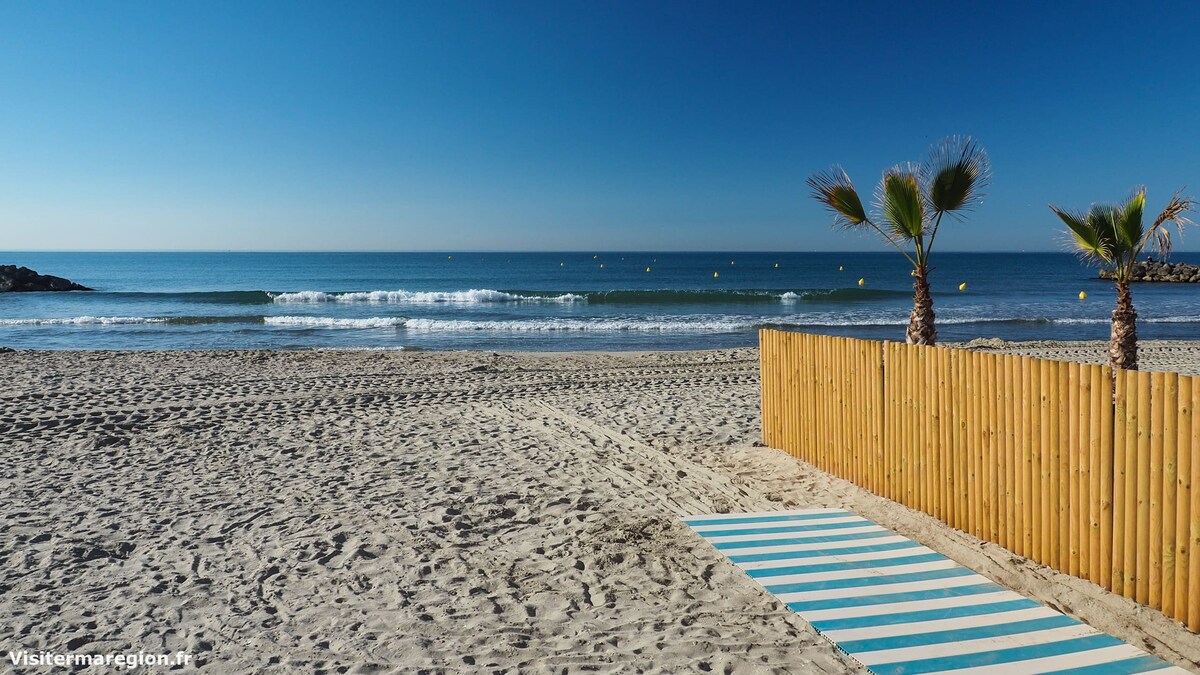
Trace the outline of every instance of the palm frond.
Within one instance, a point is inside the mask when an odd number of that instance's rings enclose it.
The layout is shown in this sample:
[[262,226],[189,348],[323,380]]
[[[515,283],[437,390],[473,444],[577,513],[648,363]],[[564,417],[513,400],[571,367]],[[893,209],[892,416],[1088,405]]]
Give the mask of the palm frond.
[[1145,208],[1145,187],[1136,187],[1127,201],[1114,212],[1115,228],[1117,239],[1121,244],[1121,248],[1134,251],[1134,256],[1144,245],[1144,239],[1143,216]]
[[946,138],[931,148],[930,154],[922,168],[922,175],[927,187],[928,207],[934,213],[953,213],[972,208],[980,203],[984,196],[982,190],[986,188],[991,176],[990,163],[985,149],[969,136],[954,136]]
[[876,193],[876,197],[883,224],[896,238],[911,241],[919,238],[924,234],[927,221],[919,180],[920,170],[917,166],[910,164],[896,166],[885,171]]
[[1106,263],[1113,263],[1110,246],[1110,240],[1106,239],[1105,234],[1095,227],[1095,221],[1090,217],[1091,213],[1086,214],[1069,211],[1050,205],[1051,210],[1062,220],[1067,227],[1074,248],[1082,258],[1091,262]]
[[1124,208],[1107,204],[1093,204],[1083,217],[1090,227],[1096,231],[1100,239],[1106,243],[1106,247],[1111,261],[1115,262],[1121,259],[1131,248],[1122,236],[1121,222]]
[[857,227],[868,221],[864,206],[847,173],[839,166],[835,165],[826,171],[813,174],[805,181],[811,190],[811,196],[826,206],[833,214],[835,218],[834,225],[849,228]]
[[1149,237],[1154,245],[1154,249],[1161,258],[1169,257],[1172,247],[1172,242],[1170,232],[1165,226],[1167,222],[1174,222],[1179,232],[1179,236],[1182,237],[1184,227],[1193,222],[1183,214],[1194,210],[1194,201],[1190,198],[1181,196],[1181,191],[1174,195],[1166,207],[1156,218],[1149,231]]

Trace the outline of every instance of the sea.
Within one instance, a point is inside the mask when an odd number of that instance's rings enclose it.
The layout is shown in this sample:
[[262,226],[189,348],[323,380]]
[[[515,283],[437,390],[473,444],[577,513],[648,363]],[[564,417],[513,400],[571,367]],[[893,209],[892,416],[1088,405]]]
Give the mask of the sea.
[[[589,251],[556,253],[444,252],[18,252],[0,253],[0,264],[23,265],[95,288],[94,292],[0,293],[0,346],[21,349],[150,350],[223,349],[596,350],[712,349],[755,345],[761,327],[901,341],[913,301],[908,263],[896,253],[784,253],[762,252],[698,253]],[[943,253],[936,254],[931,279],[941,341],[994,337],[1010,340],[1107,339],[1115,295],[1112,285],[1069,253]],[[1141,338],[1200,338],[1200,284],[1135,284]],[[1200,263],[1200,253],[1174,255],[1171,261]]]

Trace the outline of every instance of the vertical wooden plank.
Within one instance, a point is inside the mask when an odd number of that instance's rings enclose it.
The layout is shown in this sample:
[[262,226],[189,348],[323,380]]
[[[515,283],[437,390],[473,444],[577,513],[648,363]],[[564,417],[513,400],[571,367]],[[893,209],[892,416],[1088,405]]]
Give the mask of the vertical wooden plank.
[[1029,375],[1026,387],[1028,393],[1026,409],[1029,420],[1026,434],[1028,447],[1027,452],[1028,459],[1027,474],[1028,487],[1027,498],[1029,502],[1027,524],[1027,555],[1040,563],[1042,559],[1041,544],[1042,527],[1041,522],[1041,417],[1040,413],[1041,397],[1041,359],[1029,359]]
[[922,346],[917,349],[920,356],[917,393],[918,409],[918,440],[920,474],[918,489],[920,496],[921,510],[927,513],[934,513],[931,487],[929,483],[929,474],[931,439],[933,430],[930,423],[933,394],[932,390],[933,386],[931,375],[931,348]]
[[893,465],[894,460],[893,449],[894,434],[891,429],[896,419],[892,399],[894,391],[894,361],[892,357],[891,340],[884,340],[882,348],[882,375],[881,380],[882,386],[883,412],[882,416],[883,428],[882,440],[883,456],[880,468],[880,494],[895,500],[895,494],[892,488],[891,478],[894,474]]
[[818,365],[813,371],[815,400],[814,405],[815,424],[818,434],[817,442],[812,451],[812,461],[823,469],[828,470],[825,460],[828,455],[829,439],[831,431],[828,426],[828,408],[830,403],[828,346],[829,342],[828,336],[817,336],[813,341],[814,359]]
[[860,409],[861,426],[859,430],[857,440],[858,446],[857,450],[856,471],[859,477],[859,484],[865,486],[871,486],[869,474],[867,473],[870,432],[872,424],[872,406],[868,376],[869,369],[868,354],[869,344],[861,342],[857,345],[856,360],[858,365],[857,392]]
[[916,362],[915,353],[916,347],[907,344],[902,347],[904,363],[904,406],[903,410],[904,430],[904,438],[902,448],[904,458],[903,463],[905,490],[904,504],[911,507],[916,507],[915,492],[916,472],[913,460],[915,451],[915,408],[913,400],[913,394],[916,384]]
[[1186,623],[1188,619],[1192,600],[1189,596],[1190,570],[1191,558],[1197,553],[1191,548],[1190,533],[1190,512],[1192,485],[1192,465],[1195,460],[1195,453],[1200,452],[1200,448],[1192,446],[1191,431],[1194,413],[1192,389],[1198,377],[1181,377],[1179,383],[1179,411],[1177,424],[1178,482],[1176,498],[1176,539],[1175,618]]
[[1071,557],[1070,524],[1071,520],[1070,499],[1071,494],[1070,485],[1071,423],[1071,393],[1074,383],[1071,377],[1071,363],[1064,363],[1061,367],[1059,413],[1060,453],[1058,470],[1059,496],[1059,539],[1060,545],[1057,569],[1065,572],[1069,570]]
[[1039,526],[1041,535],[1040,540],[1038,561],[1044,564],[1050,564],[1053,548],[1052,532],[1055,519],[1054,511],[1056,506],[1052,500],[1055,499],[1052,489],[1052,467],[1051,428],[1054,418],[1050,411],[1051,397],[1051,382],[1057,363],[1050,361],[1041,361],[1039,388],[1040,392],[1039,409],[1040,453],[1040,469],[1038,473],[1040,492],[1039,502],[1040,512]]
[[906,464],[907,426],[907,411],[906,407],[908,374],[907,370],[906,347],[903,343],[892,343],[892,354],[894,361],[894,375],[891,383],[895,389],[894,400],[894,424],[893,465],[896,476],[893,487],[896,502],[907,503],[907,468]]
[[936,413],[938,393],[936,389],[936,349],[929,347],[922,347],[923,359],[923,378],[924,386],[921,391],[922,401],[922,420],[923,478],[922,482],[924,507],[924,511],[940,519],[937,501],[937,488],[931,479],[936,455],[936,440],[937,434]]
[[819,466],[819,455],[823,452],[826,432],[823,422],[823,400],[826,395],[823,384],[824,372],[826,362],[822,359],[820,350],[823,343],[823,336],[812,336],[810,340],[809,350],[812,356],[812,365],[810,369],[811,387],[813,398],[811,405],[813,429],[815,433],[814,442],[808,449],[808,461]]
[[1138,519],[1139,445],[1139,417],[1141,411],[1139,379],[1136,371],[1122,371],[1125,375],[1128,402],[1126,425],[1126,448],[1125,525],[1126,529],[1124,558],[1125,572],[1124,590],[1123,595],[1132,599],[1137,597],[1137,562]]
[[845,439],[845,426],[843,414],[844,397],[842,389],[842,377],[845,367],[842,357],[844,352],[842,348],[846,339],[834,337],[829,340],[829,352],[833,366],[830,372],[830,387],[833,393],[827,419],[830,426],[832,443],[830,449],[831,463],[834,475],[845,478],[846,474],[844,469],[846,444]]
[[901,462],[900,449],[902,444],[901,435],[902,414],[900,408],[900,399],[903,374],[896,342],[892,342],[889,347],[889,373],[885,375],[890,389],[891,411],[889,424],[891,428],[890,455],[888,465],[893,477],[890,482],[891,498],[902,504],[901,473]]
[[1090,381],[1089,390],[1090,423],[1088,444],[1084,449],[1087,456],[1087,514],[1088,518],[1087,541],[1087,578],[1098,585],[1103,585],[1101,578],[1100,541],[1101,481],[1102,472],[1100,458],[1102,443],[1104,417],[1101,407],[1111,407],[1111,396],[1105,401],[1105,392],[1102,385],[1103,369],[1096,364],[1087,368]]
[[857,349],[858,373],[858,383],[857,390],[859,403],[861,424],[858,437],[858,455],[856,471],[859,477],[860,485],[869,486],[871,483],[867,469],[869,461],[871,429],[873,428],[873,402],[871,396],[869,357],[871,344],[860,340]]
[[1125,503],[1126,499],[1126,431],[1128,402],[1127,395],[1126,370],[1116,370],[1114,374],[1115,384],[1115,393],[1113,453],[1113,506],[1112,543],[1111,590],[1115,593],[1124,595],[1124,577],[1125,573],[1124,544],[1126,533]]
[[1136,592],[1133,599],[1143,604],[1149,604],[1150,589],[1150,516],[1151,394],[1151,374],[1146,372],[1136,373],[1138,392],[1137,448],[1137,487]]
[[1021,394],[1021,414],[1022,418],[1021,431],[1020,491],[1022,512],[1020,532],[1021,547],[1019,552],[1028,557],[1034,557],[1034,537],[1035,527],[1033,514],[1035,505],[1033,471],[1034,464],[1033,457],[1035,447],[1034,410],[1033,405],[1034,395],[1033,388],[1035,383],[1033,359],[1027,356],[1021,358]]
[[967,532],[979,536],[979,427],[979,389],[977,384],[979,357],[978,352],[969,352],[961,355],[964,377],[964,400],[966,405],[967,423],[965,443],[968,464],[967,469],[967,490],[964,496],[967,503]]
[[840,476],[848,480],[853,480],[853,473],[850,469],[851,450],[853,446],[850,436],[852,420],[850,389],[847,385],[847,379],[853,367],[850,363],[850,356],[851,340],[844,337],[838,341],[838,363],[842,365],[838,375],[838,419],[834,419],[834,427],[838,432],[839,447],[838,452],[838,460]]
[[772,447],[778,448],[790,454],[794,453],[794,449],[788,446],[785,433],[786,419],[790,409],[795,406],[795,402],[788,399],[789,392],[786,384],[790,375],[789,368],[791,356],[788,352],[790,344],[786,334],[781,331],[772,331],[773,368],[775,380],[772,387],[772,396],[775,400],[772,413],[772,421],[775,435]]
[[996,457],[994,451],[994,422],[996,391],[994,384],[994,354],[980,353],[980,382],[979,393],[981,401],[981,426],[980,437],[982,445],[981,480],[980,490],[982,498],[981,523],[981,538],[990,542],[997,542],[996,528],[993,519],[995,508],[995,489]]
[[768,348],[766,341],[768,334],[767,329],[758,329],[760,384],[760,440],[765,445],[771,448],[770,436],[768,431],[769,427],[768,414],[771,402],[768,395],[770,379],[767,367]]
[[1068,564],[1065,571],[1074,576],[1079,576],[1079,479],[1078,462],[1079,432],[1080,364],[1072,362],[1068,367],[1068,417],[1068,440],[1066,449],[1067,459],[1067,487],[1068,497],[1067,512]]
[[1000,490],[999,499],[1002,506],[1000,544],[1006,548],[1013,549],[1015,522],[1013,484],[1013,460],[1015,453],[1015,412],[1016,403],[1014,399],[1014,357],[1005,355],[1000,357],[1002,370],[1002,411],[1003,417],[1001,461],[999,470],[1000,476]]
[[784,444],[782,436],[782,425],[781,414],[785,406],[791,404],[783,399],[782,392],[782,384],[785,376],[784,369],[785,356],[782,349],[783,337],[780,331],[771,331],[772,375],[773,379],[770,396],[774,399],[772,407],[771,419],[773,439],[769,446],[782,450],[788,451]]
[[954,375],[955,384],[954,419],[958,427],[954,441],[954,452],[958,455],[959,487],[959,515],[957,527],[966,532],[971,532],[971,481],[971,451],[969,438],[971,433],[970,402],[967,392],[967,354],[959,350],[955,350],[950,361],[950,368]]
[[1079,565],[1077,575],[1087,580],[1090,575],[1090,551],[1088,537],[1090,531],[1089,522],[1091,496],[1089,475],[1091,468],[1088,462],[1090,458],[1089,445],[1093,428],[1093,419],[1091,415],[1092,390],[1091,371],[1096,366],[1080,364],[1079,371],[1078,431],[1076,439],[1077,443],[1074,454],[1076,458],[1075,468],[1077,476],[1077,511],[1076,516]]
[[945,510],[949,519],[947,522],[957,529],[965,529],[965,525],[960,521],[961,507],[961,496],[965,489],[958,460],[960,456],[956,442],[959,426],[962,422],[961,412],[956,413],[957,399],[961,393],[961,389],[955,380],[954,357],[957,350],[939,349],[942,357],[942,376],[946,384],[941,410],[943,432],[941,438],[941,455],[945,471],[949,477],[943,493]]
[[1161,543],[1162,556],[1161,565],[1161,605],[1163,613],[1170,617],[1175,616],[1176,536],[1176,516],[1178,443],[1179,377],[1177,373],[1164,373],[1163,425],[1162,430]]
[[1063,450],[1064,439],[1062,431],[1065,427],[1065,394],[1063,383],[1066,376],[1066,363],[1054,362],[1050,386],[1049,412],[1051,420],[1050,429],[1050,465],[1048,469],[1051,495],[1049,504],[1054,513],[1046,525],[1051,529],[1051,544],[1047,554],[1048,564],[1062,571],[1064,558],[1062,552],[1065,547],[1065,533],[1062,526],[1064,522],[1063,505],[1064,484],[1062,469],[1064,455]]
[[844,381],[847,404],[842,407],[848,413],[841,423],[846,427],[847,453],[847,476],[849,480],[861,486],[861,477],[858,472],[860,437],[864,421],[861,403],[861,384],[858,380],[860,346],[856,339],[845,342],[844,348],[845,358],[849,365],[849,371]]
[[786,377],[786,366],[788,359],[785,353],[786,345],[784,334],[780,331],[772,330],[770,334],[771,368],[774,380],[771,385],[769,395],[773,399],[770,414],[773,439],[770,446],[790,453],[791,449],[786,446],[783,435],[784,422],[783,418],[785,410],[796,405],[795,401],[787,400],[784,394],[784,381]]
[[1163,441],[1163,432],[1165,400],[1165,373],[1156,372],[1151,374],[1150,478],[1149,491],[1149,541],[1150,547],[1148,592],[1150,605],[1156,609],[1162,609],[1162,527]]
[[1100,471],[1099,486],[1099,531],[1097,556],[1099,560],[1098,579],[1093,581],[1111,590],[1112,586],[1113,540],[1113,480],[1114,434],[1113,382],[1111,367],[1105,366],[1099,369],[1100,382],[1096,388],[1099,393],[1099,401],[1101,432],[1097,463]]
[[990,471],[988,491],[991,504],[989,541],[997,543],[1001,542],[1001,521],[1003,517],[1002,484],[1003,441],[1001,428],[1004,424],[1003,401],[1003,369],[1000,354],[988,354],[989,364],[988,368],[990,399],[989,437],[990,441],[989,457]]
[[[881,466],[883,465],[884,432],[886,432],[887,408],[883,406],[883,380],[884,376],[883,365],[883,356],[887,342],[880,344],[876,343],[874,352],[871,357],[871,370],[875,375],[875,400],[876,404],[875,419],[875,452]],[[876,472],[876,480],[880,479],[880,473]]]
[[1189,544],[1188,600],[1187,627],[1194,632],[1200,632],[1200,377],[1193,376],[1191,380],[1192,421],[1190,433],[1191,459],[1191,498],[1189,518],[1190,539]]

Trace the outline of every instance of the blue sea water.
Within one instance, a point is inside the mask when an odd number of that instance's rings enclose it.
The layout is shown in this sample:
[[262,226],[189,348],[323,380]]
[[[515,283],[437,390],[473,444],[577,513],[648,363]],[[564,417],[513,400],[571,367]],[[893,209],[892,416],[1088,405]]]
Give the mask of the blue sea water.
[[[0,293],[0,346],[28,349],[190,349],[397,348],[516,350],[631,350],[715,348],[756,345],[756,328],[770,326],[841,335],[902,340],[911,304],[911,281],[905,261],[895,253],[451,253],[150,253],[0,252],[0,264],[23,265],[95,288],[95,293]],[[987,337],[1018,339],[1106,339],[1115,295],[1110,283],[1096,280],[1096,272],[1066,253],[942,253],[936,257],[932,279],[940,338],[945,341]],[[1200,338],[1200,284],[1137,284],[1133,290],[1140,316],[1139,334],[1146,338]],[[1172,261],[1200,262],[1199,254],[1177,254]]]

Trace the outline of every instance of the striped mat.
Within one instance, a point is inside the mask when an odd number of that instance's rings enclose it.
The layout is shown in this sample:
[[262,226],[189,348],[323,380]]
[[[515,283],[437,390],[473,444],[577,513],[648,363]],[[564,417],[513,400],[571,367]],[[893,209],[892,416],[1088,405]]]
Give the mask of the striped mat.
[[878,675],[929,673],[1069,673],[1074,674],[1187,673],[1145,652],[998,585],[930,549],[841,508],[806,510],[695,516],[683,519],[691,528],[847,654]]

